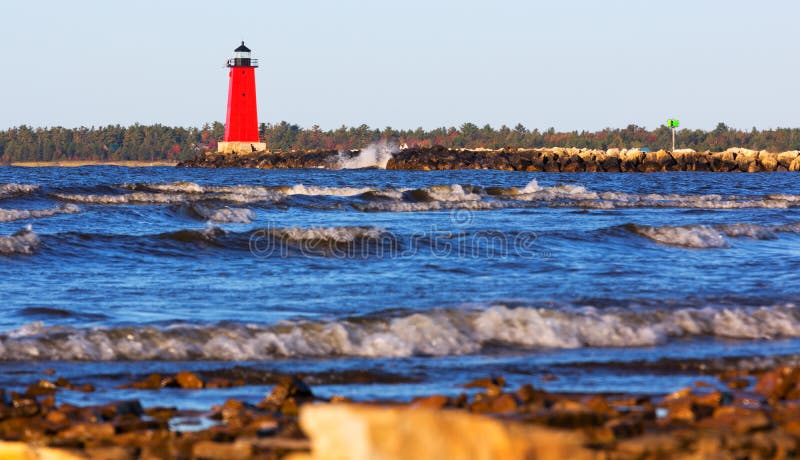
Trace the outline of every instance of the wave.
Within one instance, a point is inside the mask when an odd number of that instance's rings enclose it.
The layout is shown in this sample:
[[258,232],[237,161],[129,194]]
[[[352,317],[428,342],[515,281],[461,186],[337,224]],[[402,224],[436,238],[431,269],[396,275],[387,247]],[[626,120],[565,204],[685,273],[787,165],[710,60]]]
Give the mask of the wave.
[[39,185],[27,184],[9,183],[7,184],[0,184],[0,199],[33,193],[39,189]]
[[204,220],[217,223],[250,223],[255,216],[255,213],[249,209],[243,208],[217,207],[211,207],[198,203],[194,203],[189,208],[190,212],[194,215]]
[[516,348],[638,347],[658,345],[675,338],[705,336],[744,340],[762,340],[800,337],[800,312],[794,304],[765,307],[656,309],[652,310],[597,309],[592,307],[556,309],[496,305],[480,310],[445,309],[387,317],[365,317],[327,321],[286,321],[270,325],[244,324],[188,325],[184,324],[161,327],[80,328],[64,326],[46,326],[39,321],[0,335],[0,360],[17,360],[259,360],[290,357],[322,357],[341,356],[386,357],[461,355],[480,352],[485,347],[502,345]]
[[[577,184],[542,186],[534,179],[523,187],[485,187],[459,184],[439,185],[417,188],[331,187],[300,184],[289,186],[234,185],[228,186],[208,186],[190,182],[121,184],[120,188],[130,190],[130,193],[92,194],[56,193],[53,197],[72,202],[98,204],[165,204],[188,203],[207,200],[240,203],[282,203],[292,196],[329,197],[350,197],[349,206],[362,211],[409,212],[461,209],[485,210],[505,208],[552,207],[567,207],[587,209],[647,208],[731,209],[800,207],[800,196],[781,194],[758,196],[688,195],[650,193],[642,194],[613,191],[594,191]],[[341,202],[330,204],[315,202],[314,206],[341,207]],[[287,204],[303,206],[307,203],[294,201]]]
[[632,224],[627,224],[622,227],[627,230],[661,244],[680,247],[700,249],[719,248],[728,248],[730,244],[726,237],[737,238],[748,238],[762,240],[776,239],[778,233],[800,233],[800,223],[781,225],[763,225],[739,223],[735,224],[709,225],[665,226],[656,227]]
[[65,205],[55,208],[36,210],[26,210],[6,209],[0,208],[0,223],[5,222],[9,222],[19,220],[43,218],[61,214],[72,214],[80,212],[80,208],[72,204],[65,204]]
[[40,244],[40,237],[32,231],[32,227],[29,225],[19,231],[9,236],[0,236],[0,255],[25,254],[32,254],[36,248],[37,249]]
[[384,140],[382,141],[373,143],[354,155],[349,152],[339,151],[333,169],[352,169],[373,168],[386,169],[388,163],[399,150],[396,144]]
[[372,188],[335,187],[308,186],[299,184],[291,186],[276,186],[272,187],[240,185],[228,186],[203,186],[190,182],[176,182],[163,184],[124,184],[119,187],[131,191],[130,193],[108,194],[94,194],[52,193],[53,197],[66,201],[90,204],[112,205],[119,204],[175,204],[202,201],[220,201],[242,203],[277,202],[289,196],[297,195],[350,197],[376,190]]

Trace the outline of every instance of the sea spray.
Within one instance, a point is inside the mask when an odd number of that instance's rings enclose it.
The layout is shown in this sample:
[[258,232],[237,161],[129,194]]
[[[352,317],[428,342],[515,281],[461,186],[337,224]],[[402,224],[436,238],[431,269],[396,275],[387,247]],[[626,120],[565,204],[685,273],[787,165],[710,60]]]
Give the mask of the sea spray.
[[337,158],[335,166],[338,169],[350,169],[373,168],[386,169],[388,163],[399,150],[398,146],[395,143],[382,140],[371,144],[364,148],[356,156],[351,156],[346,152],[340,151]]

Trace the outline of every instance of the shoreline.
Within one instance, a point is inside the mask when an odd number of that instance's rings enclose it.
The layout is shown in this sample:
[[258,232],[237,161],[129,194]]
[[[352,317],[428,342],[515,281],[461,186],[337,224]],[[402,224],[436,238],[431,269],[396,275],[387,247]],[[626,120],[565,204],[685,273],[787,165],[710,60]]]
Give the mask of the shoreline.
[[179,161],[168,161],[164,160],[146,161],[131,160],[117,161],[104,161],[82,160],[67,160],[63,161],[51,161],[13,162],[5,166],[18,167],[72,167],[95,166],[110,166],[133,167],[147,167],[170,166],[176,166]]
[[[486,149],[453,149],[437,146],[429,148],[412,148],[394,152],[389,160],[384,159],[385,169],[394,170],[450,170],[483,169],[536,172],[657,172],[680,171],[707,172],[777,172],[800,171],[800,151],[772,152],[735,148],[720,152],[697,152],[693,150],[659,151],[652,152],[635,149],[621,149],[597,150],[570,148],[515,149],[490,150]],[[178,167],[282,169],[287,168],[313,168],[342,169],[342,162],[359,156],[361,152],[340,153],[334,150],[313,150],[315,151],[259,152],[244,154],[228,154],[212,152],[201,153],[194,158],[177,164]],[[373,168],[380,166],[376,158]]]
[[[492,458],[525,458],[535,452],[538,458],[704,458],[713,453],[718,458],[783,458],[800,454],[800,367],[781,366],[753,373],[734,369],[717,374],[717,383],[700,382],[664,395],[551,393],[527,384],[510,389],[502,376],[483,378],[461,385],[461,394],[455,397],[436,394],[415,398],[411,402],[379,401],[354,402],[346,396],[319,398],[300,376],[283,374],[264,399],[255,403],[232,399],[204,411],[175,409],[167,399],[162,406],[143,407],[139,400],[129,399],[104,404],[79,406],[57,402],[62,391],[92,393],[92,384],[75,385],[49,371],[21,393],[0,391],[0,452],[51,453],[58,458],[98,458],[121,459],[152,458],[280,458],[305,459],[352,458],[356,451],[383,458],[462,458],[466,448],[491,453]],[[117,389],[203,391],[240,384],[224,378],[204,380],[195,373],[183,371],[173,375],[154,374]]]

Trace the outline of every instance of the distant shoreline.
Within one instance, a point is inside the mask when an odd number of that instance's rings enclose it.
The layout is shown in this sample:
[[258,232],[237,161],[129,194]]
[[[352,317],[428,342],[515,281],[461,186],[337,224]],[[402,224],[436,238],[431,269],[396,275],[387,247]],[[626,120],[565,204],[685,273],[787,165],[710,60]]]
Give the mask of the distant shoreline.
[[110,166],[133,167],[175,166],[179,163],[175,161],[160,160],[150,161],[128,160],[130,161],[103,161],[81,160],[67,160],[65,161],[42,161],[20,162],[12,162],[7,166],[22,167],[71,167],[94,166]]

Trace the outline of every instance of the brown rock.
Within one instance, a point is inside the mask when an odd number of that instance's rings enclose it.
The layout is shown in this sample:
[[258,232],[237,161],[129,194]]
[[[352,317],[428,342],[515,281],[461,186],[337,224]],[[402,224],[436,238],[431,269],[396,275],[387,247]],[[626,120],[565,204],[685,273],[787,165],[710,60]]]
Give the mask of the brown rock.
[[213,378],[205,382],[205,388],[210,389],[215,389],[230,388],[237,385],[232,381],[227,379],[221,378]]
[[604,426],[610,430],[615,438],[620,439],[629,438],[640,435],[644,433],[644,421],[639,417],[625,417],[621,418],[610,419]]
[[704,421],[707,425],[727,427],[737,434],[743,434],[765,429],[769,428],[772,424],[764,411],[759,409],[752,409],[733,406],[724,406],[715,410],[711,419]]
[[162,376],[159,374],[150,374],[145,380],[134,382],[128,385],[125,385],[121,388],[130,388],[137,389],[154,390],[162,388]]
[[85,449],[84,453],[89,460],[133,460],[139,458],[138,449],[133,447],[113,446],[99,446],[95,447],[90,447]]
[[794,368],[787,366],[781,366],[760,376],[754,390],[757,393],[771,400],[777,400],[784,399],[791,390],[797,385],[800,378],[800,367]]
[[765,151],[761,151],[758,155],[758,160],[761,166],[764,171],[776,171],[778,164],[778,154]]
[[225,443],[209,441],[200,441],[193,446],[192,451],[193,458],[200,460],[234,460],[247,459],[251,458],[253,453],[252,444],[246,441],[239,441],[231,443]]
[[297,376],[282,376],[269,395],[257,405],[261,408],[271,408],[275,410],[279,409],[287,398],[292,397],[301,400],[309,400],[313,398],[313,394],[308,386]]
[[130,415],[136,417],[141,416],[144,412],[140,402],[137,400],[129,400],[125,401],[120,401],[112,402],[98,408],[97,410],[105,420],[110,420],[116,417]]
[[501,395],[494,399],[491,403],[491,411],[495,413],[499,413],[514,412],[518,407],[518,403],[512,394],[506,393]]
[[506,382],[504,377],[498,376],[499,377],[484,378],[475,380],[462,385],[463,388],[485,388],[487,389],[491,387],[504,387]]
[[611,407],[605,399],[601,396],[591,396],[585,398],[581,401],[582,405],[599,414],[605,415],[609,417],[614,417],[618,415],[618,412]]
[[180,388],[187,389],[203,389],[203,382],[196,374],[187,371],[183,371],[176,374],[175,379]]
[[88,440],[107,439],[112,437],[115,433],[114,426],[110,423],[93,424],[91,423],[78,423],[80,424],[75,424],[58,434],[59,438],[70,439],[75,439],[83,441]]
[[696,417],[691,399],[687,397],[684,398],[667,400],[662,406],[668,411],[667,417],[664,420],[665,423],[690,423],[695,421]]
[[411,405],[414,407],[419,407],[431,409],[440,409],[446,406],[449,402],[449,398],[443,395],[434,395],[426,397],[416,398],[413,400]]
[[537,401],[543,401],[547,394],[545,391],[536,389],[531,384],[525,384],[518,389],[516,393],[517,397],[522,403],[526,404]]
[[41,380],[36,384],[28,386],[25,394],[29,396],[41,396],[52,395],[56,392],[56,388],[55,384],[46,380]]

